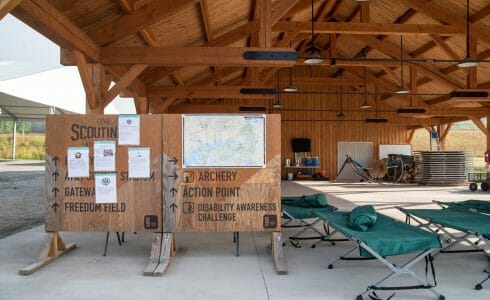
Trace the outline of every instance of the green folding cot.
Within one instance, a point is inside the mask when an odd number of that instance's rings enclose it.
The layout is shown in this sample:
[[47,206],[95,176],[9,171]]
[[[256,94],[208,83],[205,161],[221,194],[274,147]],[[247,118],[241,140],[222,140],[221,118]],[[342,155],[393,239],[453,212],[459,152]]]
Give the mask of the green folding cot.
[[456,202],[451,202],[433,201],[433,203],[437,204],[443,208],[459,208],[465,210],[469,210],[474,212],[478,212],[488,214],[490,214],[490,201],[480,200],[475,200],[471,199],[471,200],[460,201]]
[[[320,219],[355,243],[354,247],[343,255],[328,265],[328,269],[334,269],[334,264],[342,260],[347,260],[360,259],[347,256],[359,248],[360,252],[360,258],[369,259],[374,258],[391,270],[391,273],[373,285],[368,286],[366,291],[358,295],[356,299],[362,299],[368,294],[377,290],[396,290],[427,289],[433,293],[439,299],[445,299],[445,297],[434,288],[436,284],[435,279],[435,273],[430,255],[442,247],[438,236],[432,233],[407,224],[378,213],[376,223],[366,231],[358,231],[349,227],[349,212],[314,212]],[[409,269],[425,257],[426,263],[432,265],[432,272],[434,279],[434,285],[430,284],[428,280],[421,278]],[[401,275],[407,275],[417,282],[417,285],[394,286],[386,286],[382,284]],[[386,259],[385,257],[412,253],[417,253],[416,256],[401,266],[397,266]],[[376,294],[368,296],[374,298]]]
[[[468,210],[467,205],[471,205],[475,210],[475,203],[471,202],[464,205],[460,204],[442,209],[407,209],[398,207],[399,210],[406,214],[408,223],[412,220],[416,222],[418,227],[425,228],[435,233],[439,233],[443,232],[449,238],[445,238],[448,245],[440,250],[439,253],[452,253],[477,252],[482,252],[481,243],[488,243],[490,238],[490,215],[482,213],[475,212]],[[467,243],[472,249],[449,250],[461,243]],[[483,271],[488,274],[487,278],[475,285],[475,289],[479,290],[482,289],[482,284],[490,278],[487,270]],[[461,236],[449,231],[449,227],[463,233]],[[469,239],[473,237],[476,238],[476,242]]]
[[[336,232],[331,230],[329,227],[323,224],[324,233],[321,232],[316,226],[323,222],[314,213],[314,211],[323,212],[337,211],[337,208],[328,204],[325,194],[313,194],[311,195],[281,197],[281,206],[283,219],[282,228],[300,228],[300,230],[292,235],[289,236],[289,240],[292,245],[297,248],[301,248],[300,241],[303,240],[310,240],[327,241],[333,244],[337,241],[346,241],[346,239],[334,239],[330,237]],[[311,246],[316,247],[317,242]],[[312,219],[312,221],[307,220]]]

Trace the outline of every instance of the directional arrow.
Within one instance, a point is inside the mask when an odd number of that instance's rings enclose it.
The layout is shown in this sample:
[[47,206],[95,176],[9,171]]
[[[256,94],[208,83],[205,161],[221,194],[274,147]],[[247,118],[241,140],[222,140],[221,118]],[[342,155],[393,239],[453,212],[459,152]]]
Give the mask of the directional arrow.
[[59,173],[55,171],[56,172],[52,173],[52,175],[55,179],[56,181],[59,176]]
[[174,179],[175,181],[178,177],[178,175],[174,172],[173,174],[169,176],[169,177]]
[[56,155],[53,159],[52,157],[52,161],[53,161],[55,166],[57,166],[59,159]]
[[52,192],[54,192],[56,198],[58,191],[59,193],[59,189],[55,187],[55,188],[52,189]]
[[172,197],[175,197],[176,192],[177,194],[177,189],[175,189],[174,187],[170,189],[170,193],[172,194]]
[[53,201],[51,205],[49,206],[54,207],[54,211],[57,212],[57,208],[59,207],[59,203],[58,205],[57,203]]
[[171,204],[170,206],[172,209],[173,213],[175,213],[175,208],[176,210],[177,206],[175,203]]
[[173,162],[174,165],[176,165],[178,161],[174,156],[173,159],[170,159],[169,162]]

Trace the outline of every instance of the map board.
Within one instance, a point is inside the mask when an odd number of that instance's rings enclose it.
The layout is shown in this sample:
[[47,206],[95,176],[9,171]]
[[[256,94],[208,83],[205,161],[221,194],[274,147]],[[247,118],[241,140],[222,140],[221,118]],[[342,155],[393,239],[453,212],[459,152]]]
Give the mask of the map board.
[[281,150],[280,115],[183,115],[163,115],[163,158],[164,232],[221,232],[244,231],[280,231],[281,208],[280,203],[280,174]]
[[[161,135],[162,127],[162,115],[140,115],[141,128],[140,141],[139,145],[122,146],[118,144],[118,116],[112,115],[89,116],[85,115],[48,115],[46,122],[46,158],[45,191],[47,204],[46,209],[46,231],[125,231],[132,232],[155,231],[161,230],[162,221],[161,184],[161,158],[162,140],[154,135]],[[148,178],[130,178],[128,171],[128,147],[142,147],[150,149],[150,173]],[[89,157],[89,177],[69,177],[68,172],[68,166],[67,149],[88,148]],[[95,179],[99,174],[115,173],[117,189],[115,203],[96,203],[96,186]],[[114,153],[109,153],[115,156],[115,170],[106,172],[95,172],[94,167],[97,156],[94,152],[94,143],[102,142],[116,144]]]
[[253,115],[183,115],[182,125],[183,123],[183,167],[215,167],[219,168],[236,167],[265,167],[265,116],[261,115],[257,116]]

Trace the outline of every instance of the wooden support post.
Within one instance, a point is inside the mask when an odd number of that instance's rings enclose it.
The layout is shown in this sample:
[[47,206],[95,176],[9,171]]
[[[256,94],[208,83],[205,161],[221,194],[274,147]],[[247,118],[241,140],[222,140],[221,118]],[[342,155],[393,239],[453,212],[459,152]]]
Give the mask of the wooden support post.
[[134,102],[137,114],[148,114],[149,112],[149,105],[148,98],[146,97],[134,97]]
[[273,258],[277,273],[280,275],[285,275],[288,273],[287,268],[286,262],[283,251],[283,243],[281,235],[281,232],[272,232],[272,238],[271,249]]
[[31,274],[41,268],[50,263],[57,258],[72,250],[76,248],[76,244],[69,244],[65,245],[58,232],[48,232],[45,237],[44,241],[41,248],[41,253],[38,261],[24,268],[19,270],[19,275],[27,275]]

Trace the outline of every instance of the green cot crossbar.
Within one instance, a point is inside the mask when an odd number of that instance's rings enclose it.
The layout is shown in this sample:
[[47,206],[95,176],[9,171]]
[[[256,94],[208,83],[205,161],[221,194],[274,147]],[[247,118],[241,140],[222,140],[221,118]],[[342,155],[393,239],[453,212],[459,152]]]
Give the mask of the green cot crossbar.
[[[363,242],[381,256],[392,256],[416,252],[436,248],[441,248],[441,244],[437,235],[432,233],[396,220],[382,214],[377,213],[377,221],[371,228],[364,232],[353,230],[348,226],[349,212],[319,212],[315,211],[316,215],[327,223],[336,230],[350,239]],[[370,253],[362,248],[360,248],[360,255],[364,257],[371,257]]]
[[460,201],[456,202],[450,202],[434,201],[432,202],[436,203],[444,208],[458,208],[466,210],[472,210],[483,213],[487,213],[490,214],[490,201],[469,199],[471,200]]
[[438,224],[450,228],[455,229],[459,231],[476,235],[480,235],[488,239],[490,236],[490,216],[488,215],[478,213],[469,211],[465,211],[451,207],[444,209],[411,209],[399,208],[399,210],[405,213],[405,214],[415,216],[426,220],[432,223]]

